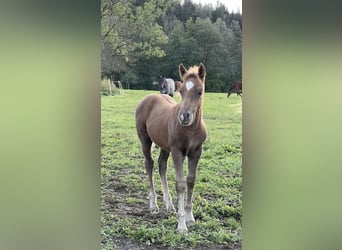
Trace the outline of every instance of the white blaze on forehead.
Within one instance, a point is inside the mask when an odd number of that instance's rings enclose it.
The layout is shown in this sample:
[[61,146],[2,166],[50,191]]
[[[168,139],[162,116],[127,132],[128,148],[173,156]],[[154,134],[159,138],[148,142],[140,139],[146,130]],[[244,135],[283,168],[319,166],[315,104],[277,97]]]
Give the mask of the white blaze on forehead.
[[194,85],[192,81],[188,81],[187,83],[186,81],[186,89],[189,91]]

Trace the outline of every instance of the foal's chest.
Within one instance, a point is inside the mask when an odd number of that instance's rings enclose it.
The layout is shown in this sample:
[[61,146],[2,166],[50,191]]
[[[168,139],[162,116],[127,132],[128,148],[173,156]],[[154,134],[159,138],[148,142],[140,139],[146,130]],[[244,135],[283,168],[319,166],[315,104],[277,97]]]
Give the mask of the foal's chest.
[[179,134],[181,135],[177,136],[177,140],[176,144],[181,148],[183,148],[187,150],[195,149],[202,145],[206,139],[206,129],[204,128],[198,131],[193,131],[189,130]]

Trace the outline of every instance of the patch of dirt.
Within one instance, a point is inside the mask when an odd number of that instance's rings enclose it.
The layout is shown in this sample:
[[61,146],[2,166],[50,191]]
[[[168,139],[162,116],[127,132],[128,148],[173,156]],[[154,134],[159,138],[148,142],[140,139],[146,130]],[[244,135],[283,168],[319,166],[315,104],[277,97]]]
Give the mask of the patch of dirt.
[[[119,178],[110,178],[108,187],[102,189],[102,198],[105,204],[107,211],[115,214],[121,217],[141,217],[145,221],[152,223],[154,223],[160,220],[168,218],[173,215],[168,213],[161,207],[158,214],[151,214],[148,203],[148,198],[143,202],[132,203],[130,204],[124,201],[125,195],[134,198],[141,198],[142,196],[141,191],[133,188],[121,182]],[[206,250],[210,249],[221,250],[225,249],[228,250],[242,250],[241,242],[230,242],[226,244],[219,244],[215,243],[211,244],[199,245],[193,248],[172,248],[168,246],[158,245],[159,244],[148,245],[123,237],[114,237],[112,240],[114,244],[114,249],[125,250],[164,250],[173,249],[177,250],[186,249],[191,249]]]
[[[125,238],[114,238],[114,241],[116,245],[117,249],[122,250],[167,250],[171,249],[180,250],[185,248],[171,248],[167,246],[156,245],[150,246],[141,243],[135,242],[129,239]],[[220,244],[199,245],[191,249],[202,250],[214,249],[217,250],[242,250],[242,247],[240,242],[234,242],[226,245]],[[186,248],[187,250],[190,248]]]
[[143,245],[126,238],[114,238],[113,241],[115,244],[115,246],[116,248],[121,250],[122,249],[137,250],[146,249]]

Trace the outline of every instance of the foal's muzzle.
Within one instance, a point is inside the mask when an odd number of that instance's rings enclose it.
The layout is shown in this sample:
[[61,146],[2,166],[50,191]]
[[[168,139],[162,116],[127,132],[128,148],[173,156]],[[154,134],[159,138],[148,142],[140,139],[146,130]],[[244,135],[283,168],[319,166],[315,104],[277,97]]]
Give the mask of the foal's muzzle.
[[191,125],[193,119],[193,115],[190,112],[186,111],[181,111],[178,113],[178,117],[180,124],[181,122],[181,125],[187,126]]

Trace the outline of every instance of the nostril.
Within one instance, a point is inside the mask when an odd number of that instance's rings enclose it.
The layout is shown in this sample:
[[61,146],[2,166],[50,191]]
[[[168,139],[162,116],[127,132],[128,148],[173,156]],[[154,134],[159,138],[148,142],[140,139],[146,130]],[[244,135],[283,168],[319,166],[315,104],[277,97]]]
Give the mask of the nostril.
[[180,111],[178,114],[178,118],[181,124],[182,123],[184,125],[189,125],[192,119],[192,115],[191,112],[187,111]]

